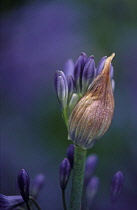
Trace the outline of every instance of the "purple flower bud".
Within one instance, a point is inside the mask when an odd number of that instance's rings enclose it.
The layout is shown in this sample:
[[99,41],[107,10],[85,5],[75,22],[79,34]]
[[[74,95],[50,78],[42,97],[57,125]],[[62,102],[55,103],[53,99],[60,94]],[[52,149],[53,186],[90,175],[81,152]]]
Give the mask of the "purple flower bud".
[[103,70],[104,66],[107,56],[103,56],[105,57],[102,57],[98,64],[97,69],[97,75],[100,74],[101,71]]
[[68,90],[68,100],[70,101],[71,98],[74,91],[74,80],[72,76],[70,75],[68,76],[67,76]]
[[81,53],[81,54],[76,62],[74,69],[74,76],[76,87],[78,93],[80,93],[82,89],[82,76],[84,67],[87,57],[88,56],[84,53]]
[[33,181],[32,190],[32,196],[35,197],[36,197],[43,186],[44,185],[45,177],[43,174],[38,174]]
[[63,108],[67,106],[68,92],[68,87],[67,80],[65,74],[61,71],[56,71],[54,79],[54,83],[58,99],[61,106]]
[[99,178],[95,176],[91,178],[87,186],[86,193],[87,203],[88,209],[89,209],[92,203],[93,199],[94,199],[99,187]]
[[72,59],[67,59],[69,60],[65,63],[64,68],[64,72],[66,76],[70,76],[68,75],[74,76],[74,61],[73,63]]
[[95,67],[94,56],[90,56],[86,61],[84,67],[82,77],[82,93],[84,94],[87,89],[88,88],[90,84],[93,80],[95,77]]
[[60,165],[59,172],[60,186],[62,190],[65,190],[66,187],[68,182],[71,170],[70,162],[69,162],[68,158],[65,158],[61,163]]
[[123,175],[121,171],[118,171],[113,177],[111,184],[111,199],[112,201],[116,201],[119,195],[123,185]]
[[30,180],[29,175],[23,168],[18,174],[17,180],[18,184],[18,187],[20,191],[20,193],[24,201],[27,203],[29,199],[29,194]]
[[72,168],[73,168],[74,156],[74,144],[70,144],[67,149],[67,157],[69,160],[71,167]]
[[2,194],[0,194],[0,209],[3,210],[9,210],[13,209],[18,206],[24,203],[24,202],[21,196],[6,196]]
[[[106,56],[102,57],[102,58],[99,63],[97,69],[97,75],[100,74],[104,67],[105,62],[107,58],[107,56]],[[112,80],[114,72],[114,70],[112,64],[110,66],[110,79]]]
[[96,168],[98,162],[98,158],[97,155],[93,154],[93,155],[88,156],[86,160],[85,167],[85,177],[84,175],[85,184],[89,184],[88,183],[93,173]]

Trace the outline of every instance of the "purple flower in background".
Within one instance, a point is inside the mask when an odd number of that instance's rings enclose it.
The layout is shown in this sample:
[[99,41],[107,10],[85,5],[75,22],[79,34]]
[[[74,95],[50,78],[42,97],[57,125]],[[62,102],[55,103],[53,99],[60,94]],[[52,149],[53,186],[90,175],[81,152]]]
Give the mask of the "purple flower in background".
[[62,190],[65,190],[68,182],[71,170],[71,166],[69,161],[68,158],[65,158],[61,163],[60,165],[59,172],[60,186]]
[[12,210],[16,208],[14,207],[16,207],[24,203],[24,202],[21,196],[20,195],[14,196],[6,196],[2,194],[0,194],[0,209],[3,210]]
[[20,192],[21,195],[23,199],[27,204],[29,200],[29,194],[30,182],[30,178],[28,173],[23,169],[19,172],[17,179],[18,185]]
[[72,168],[73,168],[74,156],[74,151],[75,147],[74,149],[74,144],[70,144],[67,149],[67,157],[69,160],[71,167]]
[[87,186],[86,190],[86,194],[87,206],[89,210],[92,204],[93,200],[94,199],[99,187],[99,178],[95,176],[91,178]]
[[39,192],[42,188],[44,184],[45,178],[46,177],[42,174],[38,174],[33,181],[32,190],[31,188],[31,193],[34,198],[36,198]]
[[123,184],[123,175],[121,171],[118,171],[113,177],[112,181],[111,182],[111,198],[112,202],[116,201],[121,191]]
[[85,171],[84,180],[86,185],[87,185],[93,174],[97,166],[98,160],[98,158],[96,154],[91,154],[93,155],[88,156],[85,163]]

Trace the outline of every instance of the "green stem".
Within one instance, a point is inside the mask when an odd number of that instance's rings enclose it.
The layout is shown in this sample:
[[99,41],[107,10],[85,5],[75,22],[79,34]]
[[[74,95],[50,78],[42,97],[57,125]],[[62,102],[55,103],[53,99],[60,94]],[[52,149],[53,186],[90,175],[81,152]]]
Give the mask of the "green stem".
[[80,210],[81,206],[81,201],[83,185],[84,172],[85,166],[85,161],[87,152],[88,151],[81,148],[82,147],[75,146],[74,159],[74,166],[72,180],[72,185],[71,192],[70,203],[69,210]]
[[34,203],[38,210],[42,210],[41,209],[36,201],[33,197],[29,196],[29,199]]
[[63,206],[64,210],[67,210],[65,197],[65,190],[62,190],[62,198]]

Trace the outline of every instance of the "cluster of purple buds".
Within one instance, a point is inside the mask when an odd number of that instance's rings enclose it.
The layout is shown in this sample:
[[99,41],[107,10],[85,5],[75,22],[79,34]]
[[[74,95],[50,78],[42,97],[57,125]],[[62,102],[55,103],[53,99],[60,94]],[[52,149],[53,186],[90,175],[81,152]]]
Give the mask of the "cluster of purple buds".
[[[94,200],[99,188],[99,185],[100,181],[98,177],[94,175],[94,173],[98,163],[98,156],[95,154],[91,154],[93,155],[89,155],[86,160],[85,165],[84,181],[82,201],[82,208],[85,209],[85,205],[87,209],[90,209],[93,204],[93,200]],[[74,164],[73,166],[74,160],[74,154],[75,146],[72,144],[71,143],[67,149],[67,157],[61,162],[59,170],[59,175],[60,185],[62,192],[65,192],[69,179],[71,172],[72,169],[73,171]],[[114,202],[116,201],[119,195],[123,185],[123,176],[122,172],[118,171],[113,177],[112,181],[111,182],[111,192],[110,190],[111,201]]]
[[[36,207],[38,208],[36,209],[40,209],[40,208],[35,200],[40,190],[44,183],[44,176],[41,174],[37,175],[34,180],[32,187],[32,189],[30,190],[30,178],[28,173],[23,169],[18,173],[17,180],[17,182],[20,194],[21,195],[10,196],[6,196],[2,194],[0,194],[0,209],[3,210],[21,209],[25,209],[29,210],[33,202]],[[30,191],[32,192],[30,194]]]
[[[100,61],[96,69],[95,65],[94,56],[87,57],[86,53],[81,53],[81,54],[75,64],[75,66],[72,60],[67,60],[69,61],[65,64],[64,71],[56,71],[54,79],[54,82],[57,96],[61,109],[63,113],[64,119],[67,125],[67,121],[75,105],[79,100],[86,92],[93,82],[94,79],[100,74],[104,67],[105,62],[108,56],[104,56]],[[110,76],[112,85],[112,89],[114,90],[113,69],[113,67],[111,63],[110,70]]]

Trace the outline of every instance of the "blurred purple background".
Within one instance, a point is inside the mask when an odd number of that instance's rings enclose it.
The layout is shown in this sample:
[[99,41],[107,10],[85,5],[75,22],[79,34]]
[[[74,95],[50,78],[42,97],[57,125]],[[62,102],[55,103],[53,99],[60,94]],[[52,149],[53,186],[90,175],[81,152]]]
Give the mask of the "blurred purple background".
[[[97,64],[100,58],[105,55],[109,56],[113,52],[117,53],[113,61],[115,72],[114,78],[116,83],[115,96],[116,105],[114,118],[111,127],[107,133],[88,153],[96,153],[99,157],[99,164],[95,174],[100,177],[100,188],[93,205],[93,210],[105,210],[109,209],[110,204],[109,200],[110,184],[113,174],[120,170],[124,173],[124,186],[115,208],[119,210],[137,209],[137,166],[136,162],[137,158],[137,113],[136,109],[137,105],[137,31],[136,23],[137,17],[137,5],[135,1],[128,2],[123,0],[110,2],[109,0],[94,2],[87,1],[84,3],[81,1],[41,1],[33,3],[30,2],[14,6],[11,4],[8,8],[4,5],[1,11],[1,21],[0,36],[1,40],[0,55],[0,61],[1,115],[0,120],[1,128],[0,151],[0,192],[7,195],[19,194],[16,185],[16,176],[20,169],[25,168],[33,179],[37,173],[44,173],[46,178],[45,185],[39,196],[38,200],[42,208],[50,210],[55,209],[62,209],[61,194],[58,177],[58,168],[60,163],[65,156],[67,146],[71,143],[67,139],[67,133],[59,108],[54,89],[53,79],[55,71],[63,69],[64,64],[68,58],[72,58],[75,62],[81,52],[85,52],[89,56],[93,53]],[[69,191],[68,189],[67,201],[69,197]]]

